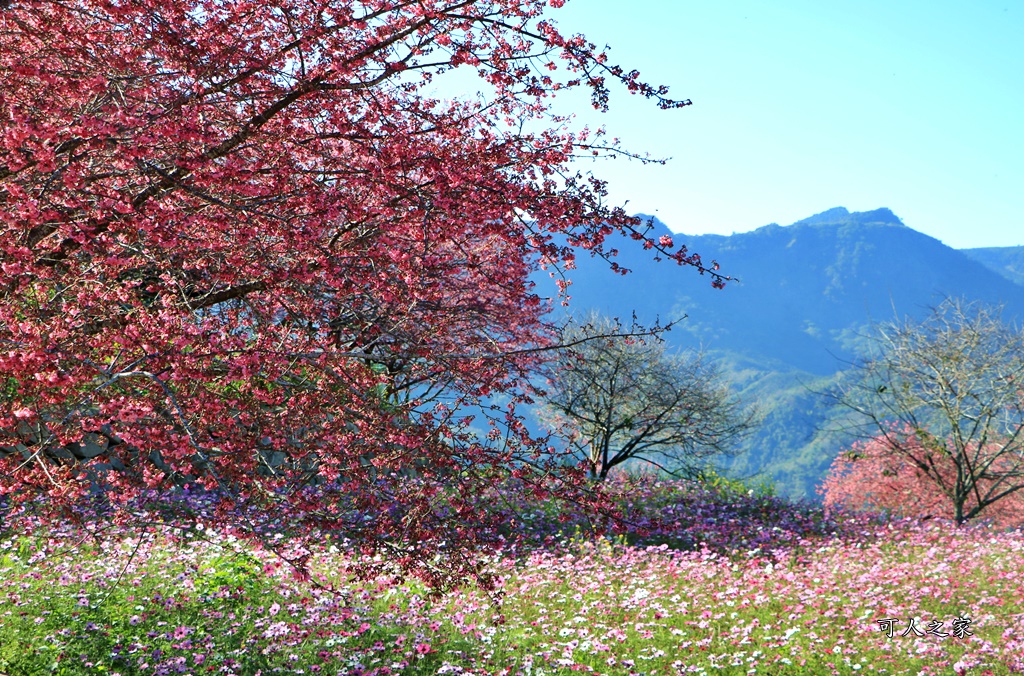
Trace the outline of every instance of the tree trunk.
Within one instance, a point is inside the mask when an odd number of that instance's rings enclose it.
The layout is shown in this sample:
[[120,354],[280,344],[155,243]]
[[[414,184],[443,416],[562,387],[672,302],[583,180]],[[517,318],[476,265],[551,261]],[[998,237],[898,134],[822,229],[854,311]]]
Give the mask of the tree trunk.
[[963,526],[966,522],[966,518],[964,516],[964,507],[966,500],[958,498],[956,499],[954,504],[955,508],[955,520],[957,527]]

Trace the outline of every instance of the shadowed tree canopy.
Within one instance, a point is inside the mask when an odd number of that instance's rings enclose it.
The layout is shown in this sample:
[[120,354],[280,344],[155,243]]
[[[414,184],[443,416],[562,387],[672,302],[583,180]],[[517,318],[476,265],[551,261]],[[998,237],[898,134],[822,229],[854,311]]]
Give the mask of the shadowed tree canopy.
[[[880,468],[879,453],[893,456],[892,467],[915,473],[910,483],[926,481],[950,508],[951,516],[958,524],[985,513],[985,509],[1024,490],[1024,333],[1001,320],[1001,308],[947,298],[923,322],[895,321],[879,327],[867,357],[857,364],[859,377],[836,393],[837,399],[859,417],[873,440],[871,464]],[[846,464],[859,462],[856,454],[846,457]]]
[[[582,36],[564,36],[543,12],[563,3],[534,0],[268,0],[75,0],[13,0],[0,7],[0,455],[0,491],[13,506],[57,510],[89,495],[128,514],[142,513],[147,497],[185,488],[217,491],[216,518],[252,533],[274,520],[298,532],[336,533],[372,549],[388,547],[406,568],[428,561],[442,541],[471,544],[493,530],[479,509],[461,498],[492,485],[514,468],[541,494],[550,489],[558,462],[531,442],[512,409],[492,412],[487,439],[470,434],[465,408],[494,393],[507,393],[513,403],[527,393],[525,377],[555,339],[528,276],[540,265],[566,265],[578,247],[603,256],[603,238],[617,230],[723,283],[692,254],[645,238],[641,222],[604,203],[604,183],[573,168],[576,157],[624,152],[594,132],[573,129],[548,106],[563,91],[586,87],[601,109],[614,82],[669,109],[686,105],[615,65]],[[475,73],[488,96],[439,101],[424,89],[457,68]],[[412,466],[416,480],[398,480]]]
[[591,479],[605,479],[613,468],[633,458],[675,473],[693,477],[699,476],[713,458],[733,452],[733,444],[753,427],[753,417],[728,390],[717,371],[702,354],[682,355],[668,353],[661,339],[654,334],[622,334],[620,325],[614,320],[592,314],[581,321],[570,321],[564,329],[559,357],[551,366],[544,409],[574,451],[584,459]]

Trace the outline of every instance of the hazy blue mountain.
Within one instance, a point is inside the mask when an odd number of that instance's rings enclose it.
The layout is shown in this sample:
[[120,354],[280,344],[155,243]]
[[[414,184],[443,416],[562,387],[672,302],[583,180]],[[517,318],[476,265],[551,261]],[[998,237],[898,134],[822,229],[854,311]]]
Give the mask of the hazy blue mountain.
[[[578,261],[570,290],[572,311],[594,309],[627,320],[634,311],[643,322],[689,317],[665,337],[680,347],[702,346],[720,360],[738,389],[765,412],[765,423],[733,467],[741,474],[764,470],[788,494],[810,496],[843,440],[822,430],[835,424],[828,402],[817,393],[850,364],[871,325],[900,315],[921,316],[948,295],[1005,305],[1008,317],[1024,319],[1024,286],[1016,284],[1002,269],[1023,269],[1022,260],[1005,253],[978,254],[980,250],[958,251],[907,227],[888,209],[854,213],[837,207],[788,226],[773,224],[733,236],[673,236],[706,261],[717,260],[723,271],[737,279],[718,291],[687,267],[651,260],[650,254],[624,241],[617,262],[633,271],[624,277],[610,272],[605,262],[585,257]],[[653,219],[653,235],[671,234],[665,225]]]
[[967,256],[981,263],[1019,285],[1024,285],[1024,246],[1017,246],[1013,247],[977,248],[960,250]]

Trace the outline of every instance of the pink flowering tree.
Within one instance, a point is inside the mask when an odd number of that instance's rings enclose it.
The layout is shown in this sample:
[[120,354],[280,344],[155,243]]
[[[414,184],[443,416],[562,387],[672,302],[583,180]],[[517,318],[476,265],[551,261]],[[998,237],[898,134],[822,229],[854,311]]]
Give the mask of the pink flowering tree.
[[[1004,500],[1016,500],[1024,486],[1024,333],[1004,321],[1001,308],[947,298],[922,321],[899,320],[878,327],[866,358],[858,363],[855,375],[837,394],[838,402],[848,408],[875,440],[869,458],[890,453],[892,460],[876,469],[894,472],[910,466],[914,477],[933,486],[922,495],[942,495],[947,500],[951,517],[960,525]],[[911,478],[901,471],[897,476]]]
[[[948,455],[928,452],[925,439],[911,433],[900,435],[880,436],[857,444],[836,458],[819,490],[827,510],[843,509],[858,512],[881,512],[895,517],[955,519],[956,514],[948,492],[942,488],[956,485],[956,465]],[[977,510],[978,496],[989,496],[997,486],[997,477],[1009,462],[1004,458],[994,457],[991,471],[979,480],[977,488],[967,499],[964,511],[1003,527],[1019,527],[1024,524],[1024,494],[1017,492]],[[999,453],[999,446],[993,446],[976,454],[983,462]],[[927,473],[915,463],[914,457],[925,459],[933,473]]]
[[[402,564],[424,570],[439,546],[468,548],[490,528],[477,507],[463,499],[513,473],[539,493],[571,485],[576,476],[527,436],[513,405],[530,395],[525,378],[554,340],[529,276],[540,266],[567,266],[578,248],[603,256],[605,237],[619,231],[722,284],[722,278],[684,248],[647,238],[641,222],[604,203],[604,183],[572,168],[577,157],[623,152],[595,132],[574,128],[550,108],[554,96],[583,87],[603,109],[613,82],[668,109],[686,105],[617,66],[583,37],[563,35],[543,12],[562,3],[537,0],[231,0],[202,2],[187,0],[12,0],[0,4],[0,410],[0,493],[11,503],[57,511],[88,496],[130,512],[147,495],[198,487],[219,495],[214,516],[246,533],[263,517],[302,532],[335,532],[374,550],[387,546]],[[424,87],[456,70],[474,72],[489,97],[438,101]],[[484,402],[497,393],[513,404],[488,414]]]

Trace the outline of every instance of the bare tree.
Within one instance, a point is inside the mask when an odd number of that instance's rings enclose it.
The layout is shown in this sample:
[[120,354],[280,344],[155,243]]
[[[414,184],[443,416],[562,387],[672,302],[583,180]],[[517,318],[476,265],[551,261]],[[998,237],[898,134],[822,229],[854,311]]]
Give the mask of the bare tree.
[[560,434],[587,462],[591,478],[602,481],[613,467],[635,458],[677,475],[698,476],[712,457],[733,453],[733,444],[752,427],[753,417],[726,388],[717,369],[699,353],[685,356],[667,353],[663,340],[654,335],[622,334],[618,322],[592,314],[582,322],[570,321],[564,329],[561,349],[549,372],[549,383],[542,415],[557,425]]
[[932,482],[949,501],[958,525],[978,515],[987,507],[1024,488],[1024,333],[1001,320],[1002,308],[946,298],[924,321],[898,320],[879,327],[866,358],[856,364],[857,378],[837,392],[838,400],[860,417],[865,427],[895,455],[904,458],[923,477]]

